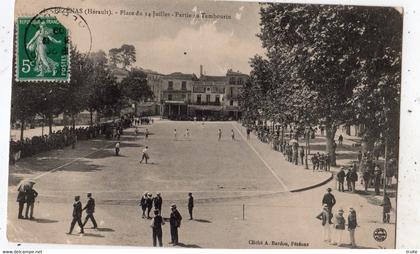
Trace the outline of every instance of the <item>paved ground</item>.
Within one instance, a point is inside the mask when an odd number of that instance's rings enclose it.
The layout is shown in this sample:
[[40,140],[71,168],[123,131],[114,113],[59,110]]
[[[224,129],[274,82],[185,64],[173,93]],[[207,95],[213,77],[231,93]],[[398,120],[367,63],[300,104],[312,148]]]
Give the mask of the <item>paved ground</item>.
[[[51,152],[22,160],[10,170],[8,237],[10,241],[20,242],[68,243],[151,246],[149,221],[141,219],[137,203],[142,191],[162,192],[164,200],[163,215],[168,216],[170,202],[177,202],[184,217],[180,233],[180,238],[185,247],[230,248],[276,248],[291,247],[292,241],[306,243],[312,248],[323,248],[334,247],[322,242],[320,222],[314,217],[320,212],[321,198],[327,186],[335,187],[333,181],[321,187],[302,192],[292,193],[288,191],[318,184],[327,180],[332,175],[322,172],[312,172],[284,161],[280,153],[273,151],[266,144],[262,144],[253,136],[248,143],[240,134],[245,132],[239,124],[231,122],[205,123],[157,121],[154,125],[148,127],[151,135],[148,141],[141,137],[135,137],[132,129],[125,132],[121,142],[121,157],[114,157],[113,150],[114,141],[97,140],[79,143],[77,149]],[[378,222],[382,209],[373,201],[361,195],[336,192],[337,206],[347,210],[350,206],[357,210],[360,227],[357,231],[357,240],[360,246],[376,248],[380,247],[393,248],[395,224],[383,224]],[[72,197],[92,191],[97,201],[96,217],[100,224],[100,229],[96,231],[88,229],[86,234],[69,236],[65,235],[71,219]],[[36,178],[36,189],[40,194],[36,206],[36,221],[16,220],[15,186],[21,178]],[[191,190],[196,198],[195,221],[188,221],[186,211],[186,194]],[[378,227],[386,228],[389,238],[380,245],[372,239],[373,230]],[[146,144],[150,147],[151,164],[138,164],[141,151]],[[164,226],[164,243],[169,241],[169,225]],[[269,245],[250,245],[251,240],[268,241]],[[217,131],[221,127],[224,136],[221,141],[217,141]],[[289,246],[271,245],[272,241],[288,243]],[[191,130],[191,139],[183,136],[186,128]],[[231,141],[230,130],[235,129],[236,141]],[[174,141],[173,128],[178,130],[178,138]]]

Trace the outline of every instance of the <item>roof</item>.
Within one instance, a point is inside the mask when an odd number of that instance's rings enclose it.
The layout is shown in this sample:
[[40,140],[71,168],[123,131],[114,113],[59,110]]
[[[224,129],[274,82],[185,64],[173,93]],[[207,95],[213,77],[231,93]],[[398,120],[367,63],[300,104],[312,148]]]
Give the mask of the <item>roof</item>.
[[236,71],[228,70],[226,74],[226,76],[231,76],[229,75],[236,76],[249,76],[246,74],[242,73],[238,71],[234,72]]
[[200,81],[221,81],[219,82],[227,81],[227,77],[225,76],[213,76],[203,75],[200,77]]
[[194,73],[190,74],[186,74],[179,72],[175,72],[164,76],[163,78],[172,79],[190,80],[196,80],[198,79],[196,75]]

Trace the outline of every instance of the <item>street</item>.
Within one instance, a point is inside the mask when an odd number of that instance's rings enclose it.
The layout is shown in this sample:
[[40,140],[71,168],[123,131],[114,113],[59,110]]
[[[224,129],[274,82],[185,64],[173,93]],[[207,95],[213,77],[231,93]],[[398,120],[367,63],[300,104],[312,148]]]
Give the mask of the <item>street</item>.
[[[38,242],[45,243],[152,246],[150,221],[141,218],[141,211],[138,205],[141,195],[147,191],[154,195],[161,191],[163,199],[163,217],[168,218],[170,204],[175,202],[184,218],[180,230],[180,247],[226,248],[337,248],[323,242],[321,223],[316,217],[321,211],[321,201],[327,187],[331,187],[337,200],[336,209],[343,208],[346,220],[350,206],[356,210],[359,226],[356,230],[356,243],[363,248],[393,248],[395,236],[395,213],[391,214],[391,224],[383,224],[381,220],[382,210],[374,197],[336,191],[335,180],[329,181],[332,176],[330,172],[313,172],[286,162],[282,154],[272,150],[268,144],[261,143],[253,134],[247,142],[244,128],[238,122],[183,122],[160,120],[151,125],[138,127],[142,134],[147,127],[151,136],[146,140],[143,134],[136,136],[133,128],[125,130],[121,138],[120,156],[115,156],[114,151],[115,140],[94,139],[77,143],[76,149],[67,148],[40,154],[34,157],[25,158],[10,167],[9,180],[8,221],[8,240],[15,242]],[[86,195],[90,191],[97,202],[95,215],[100,227],[96,230],[90,229],[88,224],[84,235],[77,235],[77,225],[73,235],[66,235],[71,219],[73,197],[80,194],[82,203],[86,204]],[[39,194],[35,206],[35,221],[17,220],[16,186],[19,181],[26,178],[36,179],[35,187]],[[195,220],[189,221],[187,213],[187,192],[192,192],[196,202],[194,210]],[[385,242],[375,242],[372,232],[377,228],[383,228],[388,232]],[[150,160],[148,164],[140,164],[141,152],[146,145],[149,149]],[[169,246],[169,227],[168,222],[163,228],[164,246]],[[350,243],[347,229],[344,235],[344,244]],[[222,139],[218,142],[218,129],[222,129]],[[232,128],[235,134],[235,140],[230,139]],[[191,137],[184,135],[188,127]],[[395,198],[391,199],[395,208]],[[177,129],[177,138],[173,136]]]

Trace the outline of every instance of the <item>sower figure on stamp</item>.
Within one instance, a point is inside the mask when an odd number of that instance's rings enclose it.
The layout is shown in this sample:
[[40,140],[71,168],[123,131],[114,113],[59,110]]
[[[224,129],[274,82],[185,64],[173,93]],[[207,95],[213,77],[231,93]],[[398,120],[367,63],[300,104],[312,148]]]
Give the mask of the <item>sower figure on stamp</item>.
[[191,192],[189,193],[188,194],[188,209],[190,217],[190,220],[193,220],[193,211],[194,203],[194,199]]
[[97,229],[97,224],[95,219],[93,215],[93,214],[95,211],[95,201],[93,197],[92,199],[92,195],[91,193],[87,193],[88,200],[86,205],[83,209],[84,211],[85,209],[87,214],[85,220],[83,224],[83,228],[85,226],[89,219],[92,221],[93,225],[93,229]]
[[177,208],[175,204],[172,204],[171,207],[170,222],[170,226],[171,240],[170,244],[173,244],[174,246],[178,244],[178,228],[180,227],[181,223],[182,217]]
[[162,225],[164,225],[165,224],[163,219],[160,214],[160,211],[158,210],[154,210],[154,217],[151,223],[152,230],[153,246],[156,247],[157,245],[157,241],[159,242],[159,246],[162,247],[163,246],[162,241]]
[[77,222],[80,228],[80,233],[83,234],[84,232],[83,225],[81,221],[82,215],[82,205],[80,201],[80,196],[75,196],[74,200],[76,201],[73,204],[73,212],[72,214],[73,218],[71,223],[69,232],[66,234],[72,234],[72,232],[76,223]]

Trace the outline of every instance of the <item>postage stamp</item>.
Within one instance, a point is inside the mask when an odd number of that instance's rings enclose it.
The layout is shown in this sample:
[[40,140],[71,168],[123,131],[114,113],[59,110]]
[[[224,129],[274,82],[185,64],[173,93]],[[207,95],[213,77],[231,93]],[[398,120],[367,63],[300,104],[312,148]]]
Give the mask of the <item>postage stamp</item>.
[[17,65],[16,72],[16,81],[69,81],[69,49],[68,30],[54,16],[39,16],[35,18],[29,17],[20,17],[17,22],[17,54],[16,61]]

